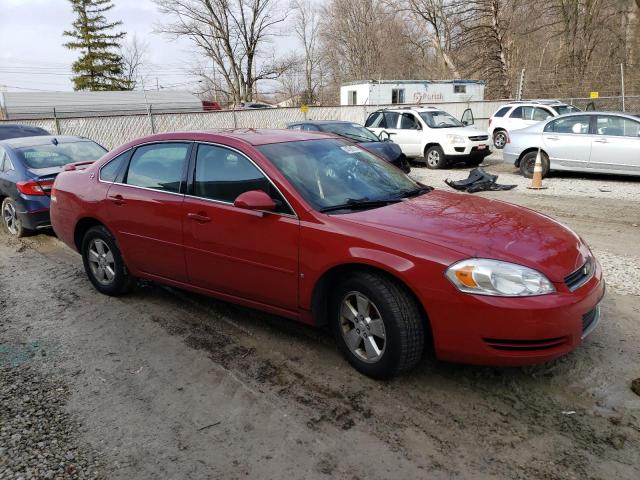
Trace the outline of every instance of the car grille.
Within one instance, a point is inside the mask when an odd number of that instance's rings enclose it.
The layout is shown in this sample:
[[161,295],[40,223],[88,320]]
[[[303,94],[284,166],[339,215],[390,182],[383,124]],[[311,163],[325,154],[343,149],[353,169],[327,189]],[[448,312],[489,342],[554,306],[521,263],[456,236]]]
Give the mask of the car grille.
[[590,279],[593,274],[593,261],[590,257],[580,268],[565,277],[564,281],[571,292],[575,290],[586,283]]
[[472,141],[485,141],[489,139],[488,135],[482,135],[480,136],[471,136],[468,138]]
[[567,342],[567,337],[556,337],[554,338],[533,340],[511,339],[496,339],[486,338],[482,339],[487,343],[487,345],[497,350],[518,351],[531,351],[551,349],[562,345]]

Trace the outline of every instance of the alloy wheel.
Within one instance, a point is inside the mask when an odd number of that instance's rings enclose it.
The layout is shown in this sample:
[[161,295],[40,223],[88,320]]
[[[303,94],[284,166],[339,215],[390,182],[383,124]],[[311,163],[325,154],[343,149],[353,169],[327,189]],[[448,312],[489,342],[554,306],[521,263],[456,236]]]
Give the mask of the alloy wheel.
[[495,134],[494,141],[494,146],[499,149],[503,148],[506,144],[506,136],[503,132],[499,132]]
[[116,274],[115,260],[112,252],[106,242],[98,238],[96,238],[90,241],[88,252],[88,260],[91,271],[95,279],[102,285],[109,285],[114,281]]
[[439,166],[438,165],[440,160],[440,156],[439,152],[435,150],[432,150],[428,153],[427,158],[427,162],[430,166],[435,167]]
[[367,297],[359,292],[353,291],[346,294],[342,301],[340,311],[340,329],[344,340],[351,353],[361,360],[367,363],[377,363],[384,354],[386,346],[386,332],[382,317],[376,305]]
[[6,226],[9,232],[13,235],[17,235],[19,230],[19,221],[16,212],[15,207],[11,202],[6,202],[3,211],[3,218]]

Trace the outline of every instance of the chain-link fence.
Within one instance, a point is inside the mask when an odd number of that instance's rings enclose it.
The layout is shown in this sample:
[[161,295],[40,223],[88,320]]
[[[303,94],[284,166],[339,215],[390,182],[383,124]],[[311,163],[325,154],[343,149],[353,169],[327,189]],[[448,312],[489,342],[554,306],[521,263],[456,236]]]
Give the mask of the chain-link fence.
[[[197,112],[152,113],[151,108],[147,114],[71,117],[14,119],[10,121],[41,127],[57,135],[70,135],[88,137],[111,149],[141,136],[164,132],[207,130],[225,128],[284,128],[290,123],[307,119],[318,120],[342,120],[363,124],[369,113],[385,106],[367,105],[365,106],[342,106],[310,107],[306,113],[297,108],[274,108],[250,110]],[[464,111],[469,108],[474,114],[475,126],[480,129],[487,129],[488,119],[498,108],[509,100],[433,104],[439,108],[448,112],[457,118],[461,118]],[[596,110],[622,110],[622,97],[607,97],[593,100],[589,99],[562,99],[584,109],[593,101]],[[627,111],[640,113],[640,96],[625,98],[625,106]]]

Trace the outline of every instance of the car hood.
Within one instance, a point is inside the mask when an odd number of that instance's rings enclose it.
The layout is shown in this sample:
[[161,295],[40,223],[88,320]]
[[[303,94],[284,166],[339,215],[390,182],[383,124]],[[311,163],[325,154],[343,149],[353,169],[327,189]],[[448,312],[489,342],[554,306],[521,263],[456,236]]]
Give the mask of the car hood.
[[473,127],[465,126],[467,127],[452,127],[448,128],[436,129],[441,131],[447,134],[455,134],[467,137],[472,136],[487,135],[487,132]]
[[468,195],[435,190],[421,196],[380,208],[340,215],[342,220],[381,229],[441,246],[456,251],[464,256],[495,259],[524,265],[544,273],[551,281],[559,282],[583,265],[590,253],[588,248],[576,234],[555,220],[529,209],[499,201]]
[[392,142],[385,142],[381,141],[379,142],[364,142],[357,144],[361,147],[381,157],[390,162],[394,162],[399,157],[402,155],[402,151],[398,145]]

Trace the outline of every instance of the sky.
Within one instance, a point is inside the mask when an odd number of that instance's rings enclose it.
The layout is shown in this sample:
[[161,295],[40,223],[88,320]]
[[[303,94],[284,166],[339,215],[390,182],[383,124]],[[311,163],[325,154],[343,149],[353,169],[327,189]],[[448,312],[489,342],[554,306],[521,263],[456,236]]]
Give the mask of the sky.
[[[74,19],[69,0],[0,0],[0,90],[11,91],[72,91],[71,65],[80,52],[69,50],[62,46],[68,40],[62,34],[65,29],[69,29]],[[147,44],[145,75],[145,89],[167,88],[188,90],[198,86],[189,71],[196,61],[194,49],[187,39],[173,39],[163,34],[153,33],[162,16],[152,0],[114,0],[115,7],[107,14],[109,20],[123,20],[122,28],[130,37],[134,34]],[[287,44],[287,38],[279,37],[275,43],[275,47]]]

